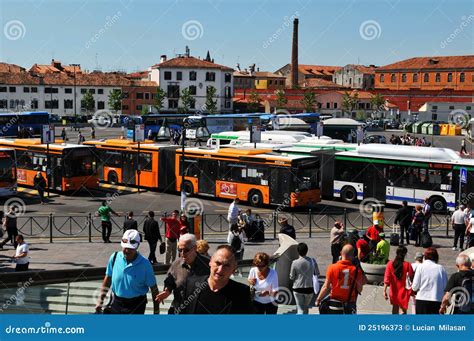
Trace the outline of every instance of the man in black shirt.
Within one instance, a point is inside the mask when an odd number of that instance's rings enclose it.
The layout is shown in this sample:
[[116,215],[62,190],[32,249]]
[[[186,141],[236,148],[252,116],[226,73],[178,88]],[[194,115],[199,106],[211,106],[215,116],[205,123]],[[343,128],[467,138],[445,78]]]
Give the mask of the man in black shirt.
[[210,259],[197,253],[196,240],[195,235],[187,233],[181,236],[178,243],[179,258],[172,263],[168,271],[167,276],[164,282],[164,290],[158,295],[156,300],[160,303],[162,302],[173,293],[174,297],[170,308],[167,314],[175,314],[178,307],[183,303],[184,289],[187,278],[194,276],[209,276],[210,272],[209,263]]
[[154,218],[154,212],[149,210],[148,216],[145,221],[143,227],[144,235],[144,239],[148,241],[150,252],[148,259],[152,264],[157,264],[156,254],[155,254],[158,241],[162,242],[162,238],[160,232],[158,222]]
[[288,220],[286,217],[282,217],[279,219],[279,223],[281,227],[280,229],[280,233],[285,234],[289,236],[294,239],[296,239],[296,236],[295,229],[292,225],[288,224]]
[[453,294],[457,296],[455,300],[456,304],[454,308],[454,314],[474,314],[474,302],[472,301],[474,286],[473,288],[474,280],[474,270],[470,269],[471,261],[467,255],[461,254],[456,259],[456,265],[458,269],[458,272],[451,275],[445,289],[445,294],[442,300],[439,312],[440,314],[444,314]]
[[230,278],[237,268],[237,262],[232,248],[228,245],[221,245],[213,255],[210,262],[210,276],[206,277],[189,277],[186,282],[185,291],[186,296],[181,305],[177,310],[183,314],[252,314],[254,313],[250,296],[250,290],[247,285],[231,280]]
[[404,244],[404,236],[406,239],[406,244],[409,245],[409,228],[411,224],[413,216],[413,210],[412,208],[408,206],[408,204],[406,200],[402,201],[403,206],[397,212],[394,222],[396,224],[400,224],[401,244]]
[[125,231],[132,229],[138,230],[138,228],[137,221],[133,219],[134,214],[133,211],[130,211],[123,225],[123,231],[125,234]]

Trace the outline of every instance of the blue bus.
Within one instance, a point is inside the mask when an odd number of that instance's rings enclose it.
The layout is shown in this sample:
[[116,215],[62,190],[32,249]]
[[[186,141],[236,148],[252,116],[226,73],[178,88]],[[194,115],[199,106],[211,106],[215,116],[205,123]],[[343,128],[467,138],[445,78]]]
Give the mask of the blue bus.
[[28,137],[32,135],[36,136],[41,134],[41,130],[43,125],[49,124],[50,120],[50,116],[48,112],[41,112],[20,112],[0,113],[0,137]]

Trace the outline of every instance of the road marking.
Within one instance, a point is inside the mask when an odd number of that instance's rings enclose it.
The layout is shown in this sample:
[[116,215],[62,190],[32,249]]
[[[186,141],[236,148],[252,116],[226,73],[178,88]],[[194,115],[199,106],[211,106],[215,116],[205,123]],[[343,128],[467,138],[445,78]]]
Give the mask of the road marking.
[[[138,192],[138,188],[130,187],[121,185],[105,184],[101,183],[100,185],[99,183],[99,188],[109,189],[117,191],[124,192],[136,193]],[[143,189],[140,189],[140,193],[145,192],[147,191]]]

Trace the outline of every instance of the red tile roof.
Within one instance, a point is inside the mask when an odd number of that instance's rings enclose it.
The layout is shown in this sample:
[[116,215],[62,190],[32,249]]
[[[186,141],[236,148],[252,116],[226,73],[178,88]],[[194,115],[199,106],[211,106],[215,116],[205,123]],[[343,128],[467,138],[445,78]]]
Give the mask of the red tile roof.
[[189,57],[183,56],[181,57],[176,57],[158,64],[157,64],[152,67],[156,67],[161,68],[161,67],[172,68],[202,68],[219,69],[223,71],[233,71],[233,69],[228,67],[207,61],[202,60],[191,56]]
[[308,88],[334,88],[341,89],[345,87],[330,81],[319,78],[307,78],[309,79],[300,80],[299,83],[301,87]]
[[19,66],[14,64],[11,64],[0,62],[0,72],[6,72],[15,73],[24,72],[25,70],[25,68]]
[[373,66],[368,66],[353,64],[349,64],[344,67],[351,67],[363,73],[368,74],[374,74],[377,67]]
[[256,72],[254,73],[255,77],[260,78],[273,78],[286,79],[286,77],[281,75],[276,74],[272,72]]
[[313,65],[299,64],[298,67],[299,72],[309,75],[331,75],[336,71],[340,70],[342,68],[339,66],[333,66]]
[[376,72],[381,72],[389,70],[410,69],[422,70],[425,69],[474,69],[474,55],[466,55],[464,56],[445,56],[423,57],[416,57],[404,60],[381,67],[377,68]]

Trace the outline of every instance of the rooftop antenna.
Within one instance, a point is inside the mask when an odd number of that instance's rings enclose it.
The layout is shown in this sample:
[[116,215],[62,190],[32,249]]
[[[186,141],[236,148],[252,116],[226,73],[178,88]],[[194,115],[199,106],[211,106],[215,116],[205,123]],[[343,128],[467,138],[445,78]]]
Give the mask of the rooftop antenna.
[[96,53],[95,56],[95,71],[101,71],[101,69],[98,62],[98,53]]

